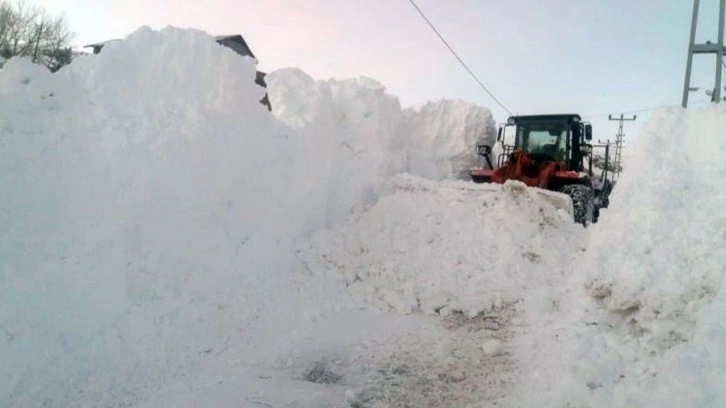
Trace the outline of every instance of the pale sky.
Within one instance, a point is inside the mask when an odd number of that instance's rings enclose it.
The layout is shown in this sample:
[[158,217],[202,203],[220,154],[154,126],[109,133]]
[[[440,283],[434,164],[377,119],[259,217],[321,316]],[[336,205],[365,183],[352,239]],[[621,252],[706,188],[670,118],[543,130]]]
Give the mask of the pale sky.
[[[416,0],[419,6],[474,72],[513,113],[526,114],[575,112],[592,118],[596,138],[613,138],[617,124],[607,121],[607,113],[618,113],[664,105],[680,105],[693,1],[689,0]],[[242,34],[259,60],[259,69],[269,71],[285,67],[298,67],[317,79],[369,76],[379,81],[406,106],[443,98],[458,98],[490,108],[500,123],[509,116],[474,82],[406,0],[216,0],[196,1],[162,0],[30,0],[55,13],[64,12],[79,45],[125,36],[144,24],[158,29],[168,25],[199,28],[212,34]],[[696,56],[691,84],[702,89],[691,94],[691,102],[708,101],[703,89],[712,87],[715,57]],[[718,0],[702,0],[697,42],[716,41]]]

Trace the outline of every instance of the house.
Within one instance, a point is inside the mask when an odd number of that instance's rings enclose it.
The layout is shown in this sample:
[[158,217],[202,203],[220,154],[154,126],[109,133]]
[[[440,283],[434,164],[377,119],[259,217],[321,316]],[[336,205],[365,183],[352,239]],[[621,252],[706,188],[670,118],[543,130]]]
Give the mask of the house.
[[[221,45],[231,49],[240,55],[250,57],[257,61],[257,59],[248,45],[242,36],[238,34],[232,35],[216,36],[214,37],[216,42]],[[82,48],[92,48],[94,54],[98,54],[105,45],[120,40],[116,39],[106,41],[87,45]],[[255,83],[261,87],[266,88],[266,83],[264,79],[267,73],[258,70],[256,73]],[[268,107],[271,112],[271,105],[267,94],[267,92],[261,101],[259,102]]]

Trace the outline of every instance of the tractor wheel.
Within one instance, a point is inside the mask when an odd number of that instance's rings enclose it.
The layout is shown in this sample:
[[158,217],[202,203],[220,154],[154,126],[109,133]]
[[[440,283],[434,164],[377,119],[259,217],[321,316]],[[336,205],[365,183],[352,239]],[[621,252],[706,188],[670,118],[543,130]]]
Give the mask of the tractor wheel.
[[575,222],[586,226],[593,222],[594,216],[594,197],[592,188],[586,185],[575,184],[563,186],[560,192],[570,196],[573,202],[573,214]]

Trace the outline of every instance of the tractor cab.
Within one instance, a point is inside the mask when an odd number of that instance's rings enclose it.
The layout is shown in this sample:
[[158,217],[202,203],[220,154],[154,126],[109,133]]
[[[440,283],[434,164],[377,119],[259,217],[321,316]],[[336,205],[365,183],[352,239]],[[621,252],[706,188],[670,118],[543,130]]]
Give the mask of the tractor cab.
[[[590,124],[584,123],[579,115],[575,114],[546,115],[514,116],[509,118],[505,124],[499,128],[497,142],[501,147],[500,152],[497,156],[497,167],[493,165],[491,156],[493,150],[491,146],[483,145],[477,146],[477,151],[486,161],[488,168],[479,167],[471,170],[470,174],[474,182],[504,183],[508,180],[518,180],[529,186],[563,193],[572,196],[576,221],[585,224],[597,220],[598,208],[606,206],[609,187],[605,193],[592,173],[592,128]],[[506,138],[511,144],[505,144]],[[606,204],[601,207],[599,201]]]
[[[513,116],[508,119],[507,123],[500,127],[497,140],[502,147],[502,153],[498,155],[496,169],[489,158],[493,148],[486,146],[478,146],[479,154],[486,157],[489,168],[473,169],[470,174],[475,182],[491,182],[502,183],[509,179],[517,179],[528,185],[553,190],[559,189],[565,184],[569,184],[575,179],[586,179],[591,175],[591,159],[586,167],[585,159],[590,157],[591,145],[587,143],[592,137],[591,125],[583,123],[578,114],[559,114],[552,115]],[[505,145],[505,138],[510,139],[513,132],[514,145]]]
[[[592,130],[591,125],[583,123],[579,115],[575,114],[561,114],[557,115],[512,116],[499,130],[498,142],[502,143],[505,152],[499,160],[500,167],[508,159],[507,155],[515,151],[521,151],[536,163],[551,162],[562,162],[564,170],[579,172],[586,171],[583,161],[588,155],[587,143],[592,137]],[[514,145],[504,145],[504,134],[514,131]]]

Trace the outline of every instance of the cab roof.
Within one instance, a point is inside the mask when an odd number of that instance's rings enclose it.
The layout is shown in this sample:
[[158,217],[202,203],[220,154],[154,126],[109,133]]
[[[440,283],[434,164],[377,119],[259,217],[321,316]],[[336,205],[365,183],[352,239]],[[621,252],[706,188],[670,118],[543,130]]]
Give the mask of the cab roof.
[[552,120],[557,121],[566,120],[569,122],[581,122],[582,120],[579,114],[546,114],[542,115],[534,115],[512,116],[508,119],[508,122],[514,122],[536,120]]

